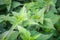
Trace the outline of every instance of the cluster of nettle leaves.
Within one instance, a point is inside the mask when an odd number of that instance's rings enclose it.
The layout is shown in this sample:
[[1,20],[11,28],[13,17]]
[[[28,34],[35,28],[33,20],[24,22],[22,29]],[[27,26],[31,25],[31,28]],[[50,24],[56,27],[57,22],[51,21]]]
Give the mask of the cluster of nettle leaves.
[[58,3],[57,0],[0,0],[0,40],[60,40],[60,33],[59,35],[60,29],[60,17],[59,13],[60,9],[59,6],[60,8],[60,0],[58,0]]

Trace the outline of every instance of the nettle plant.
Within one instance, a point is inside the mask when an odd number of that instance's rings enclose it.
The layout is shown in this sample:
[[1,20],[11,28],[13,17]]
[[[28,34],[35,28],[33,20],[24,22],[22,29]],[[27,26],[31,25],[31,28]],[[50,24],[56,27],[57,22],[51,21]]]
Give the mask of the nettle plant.
[[0,40],[56,40],[53,38],[57,35],[56,32],[56,28],[54,24],[56,24],[57,21],[58,23],[60,16],[53,13],[57,13],[56,12],[55,4],[57,0],[29,0],[31,1],[27,0],[20,0],[22,1],[18,0],[0,0],[0,11],[3,11],[1,12],[0,13],[1,13],[0,16],[0,28],[1,26],[0,31]]

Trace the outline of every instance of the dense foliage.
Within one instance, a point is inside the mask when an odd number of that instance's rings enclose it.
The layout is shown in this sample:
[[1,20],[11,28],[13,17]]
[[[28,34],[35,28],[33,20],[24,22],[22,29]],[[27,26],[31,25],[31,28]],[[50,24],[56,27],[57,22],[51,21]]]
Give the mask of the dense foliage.
[[0,0],[0,40],[60,40],[60,0]]

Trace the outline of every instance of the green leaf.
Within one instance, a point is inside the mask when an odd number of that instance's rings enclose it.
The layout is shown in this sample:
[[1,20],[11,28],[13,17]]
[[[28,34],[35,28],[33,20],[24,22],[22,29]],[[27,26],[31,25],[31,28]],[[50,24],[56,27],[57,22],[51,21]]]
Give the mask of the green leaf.
[[45,18],[45,21],[43,25],[45,28],[51,29],[55,29],[54,26],[52,22],[49,18]]
[[54,34],[50,33],[52,34],[44,34],[40,33],[40,36],[35,40],[47,40]]
[[39,17],[40,15],[40,20],[39,20],[42,25],[43,23],[44,17],[44,13],[46,9],[47,8],[43,8],[38,12],[37,13]]
[[[9,31],[4,32],[1,36],[2,37],[1,40],[15,40],[17,37],[19,33],[19,32],[14,31],[10,32],[10,34]],[[8,32],[9,34],[8,36]],[[7,36],[6,37],[6,35],[7,35]]]
[[48,32],[52,32],[57,29],[54,28],[54,26],[52,22],[49,18],[45,18],[44,21],[45,22],[41,25],[40,23],[40,27],[41,27],[43,31]]
[[12,16],[16,18],[18,22],[21,22],[28,19],[26,11],[26,8],[24,7],[19,11],[21,12],[12,12],[14,16]]
[[11,35],[9,36],[7,36],[7,40],[13,40],[17,39],[19,32],[15,31],[12,31]]
[[8,11],[10,10],[11,6],[11,1],[13,0],[0,0],[0,5],[6,4],[4,5],[6,6]]
[[0,0],[0,5],[1,5],[5,4],[3,0]]
[[31,33],[32,39],[36,40],[39,36],[40,38],[40,33],[36,31],[31,31]]
[[31,31],[31,35],[34,40],[47,40],[54,34],[52,33],[48,34],[40,33],[36,31]]
[[4,22],[5,15],[0,15],[0,24],[3,20]]
[[12,0],[5,0],[5,2],[7,6],[6,6],[8,11],[11,11],[11,6]]
[[59,22],[56,22],[54,26],[55,26],[56,30],[60,32],[60,17],[58,21]]
[[21,26],[17,26],[20,33],[21,38],[24,40],[30,40],[30,35],[31,35],[29,31]]
[[59,17],[59,15],[55,15],[54,12],[56,11],[53,5],[50,9],[50,11],[47,11],[49,12],[45,14],[45,18],[50,18],[51,19],[53,24],[54,24],[58,21]]
[[32,16],[34,20],[35,19],[38,23],[39,21],[42,25],[43,23],[44,17],[44,13],[46,9],[47,8],[41,8],[43,9],[39,9],[41,10],[39,11],[34,15]]
[[21,25],[24,26],[30,25],[28,26],[35,25],[40,25],[38,23],[33,20],[29,19],[24,21],[23,21]]
[[22,5],[22,4],[16,1],[13,1],[12,8],[15,8],[21,5]]

